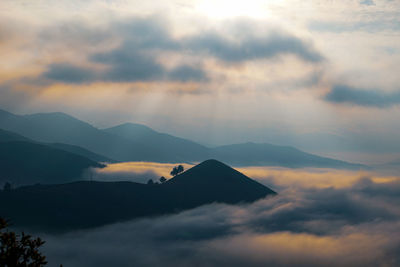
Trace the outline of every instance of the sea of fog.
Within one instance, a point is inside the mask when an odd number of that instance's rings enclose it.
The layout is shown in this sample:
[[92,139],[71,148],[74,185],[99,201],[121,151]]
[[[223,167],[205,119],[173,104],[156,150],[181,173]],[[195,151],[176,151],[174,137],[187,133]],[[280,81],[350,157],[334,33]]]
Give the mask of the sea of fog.
[[[173,215],[128,221],[89,230],[58,234],[34,233],[45,239],[44,253],[48,256],[49,266],[61,265],[79,267],[104,266],[400,266],[400,177],[380,174],[376,172],[366,172],[323,169],[293,169],[262,167],[237,168],[238,170],[280,193],[277,197],[263,199],[251,204],[234,206],[222,204],[208,205]],[[112,164],[103,169],[94,170],[93,179],[106,181],[123,180],[142,182],[162,176],[169,178],[169,172],[175,164],[132,162]]]

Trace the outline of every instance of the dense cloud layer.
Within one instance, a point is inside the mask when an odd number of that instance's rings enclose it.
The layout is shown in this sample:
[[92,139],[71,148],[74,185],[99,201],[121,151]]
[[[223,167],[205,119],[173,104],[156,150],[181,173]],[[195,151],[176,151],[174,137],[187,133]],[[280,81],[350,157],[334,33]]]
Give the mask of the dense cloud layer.
[[[249,60],[258,60],[268,58],[273,58],[285,54],[293,54],[306,61],[313,62],[317,62],[322,60],[322,56],[313,49],[311,45],[306,43],[302,40],[293,36],[283,33],[273,32],[265,37],[259,37],[246,33],[244,38],[238,42],[234,42],[222,37],[215,33],[205,33],[199,36],[195,36],[187,40],[188,46],[192,48],[195,51],[204,51],[224,61],[231,62],[239,62]],[[251,33],[252,29],[247,27],[244,28]],[[239,24],[237,28],[243,28]]]
[[[220,32],[210,30],[178,38],[174,38],[167,26],[168,22],[150,17],[151,18],[134,18],[122,23],[116,23],[109,26],[113,34],[101,34],[102,30],[98,34],[93,33],[88,35],[88,41],[83,34],[78,34],[78,38],[90,44],[93,36],[102,36],[104,42],[108,38],[122,38],[122,44],[109,51],[93,53],[87,57],[93,63],[106,65],[106,70],[96,70],[73,65],[69,63],[58,63],[50,64],[47,71],[43,73],[43,77],[56,81],[68,83],[83,83],[99,81],[124,82],[147,81],[178,81],[182,82],[191,81],[199,82],[208,80],[207,70],[200,69],[198,65],[180,64],[172,68],[168,68],[159,61],[159,57],[165,53],[172,52],[188,57],[200,57],[200,61],[205,57],[215,58],[228,64],[240,63],[247,61],[269,59],[285,55],[294,55],[306,62],[321,62],[323,58],[310,44],[290,34],[276,31],[260,36],[250,24],[238,22],[236,27],[243,30],[239,32],[230,32],[229,38]],[[84,32],[91,31],[83,28]]]
[[[280,191],[278,197],[264,199],[250,205],[234,206],[215,204],[201,207],[174,215],[121,223],[83,232],[75,232],[58,236],[48,235],[43,236],[48,242],[45,248],[51,264],[62,263],[66,266],[231,266],[393,266],[399,265],[400,231],[400,182],[398,178],[377,180],[365,177],[346,187],[333,187],[318,188],[311,186],[287,186]],[[262,180],[270,185],[273,177]]]

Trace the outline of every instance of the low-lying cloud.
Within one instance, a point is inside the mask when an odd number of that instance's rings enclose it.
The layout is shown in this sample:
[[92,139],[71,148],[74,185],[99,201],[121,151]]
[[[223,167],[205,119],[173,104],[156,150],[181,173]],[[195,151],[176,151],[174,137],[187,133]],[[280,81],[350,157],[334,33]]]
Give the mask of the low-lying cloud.
[[[95,168],[84,174],[85,178],[90,178],[94,180],[101,181],[128,181],[142,183],[147,183],[151,178],[154,182],[158,181],[161,176],[168,178],[170,177],[170,172],[176,164],[161,163],[151,162],[125,162],[121,163],[108,164],[105,168]],[[181,163],[184,167],[184,169],[192,168],[192,165]]]
[[[235,206],[220,204],[208,205],[173,215],[124,222],[86,231],[81,231],[58,235],[39,234],[47,240],[44,250],[51,265],[61,263],[65,266],[231,266],[396,266],[400,263],[400,208],[400,177],[375,177],[373,173],[365,174],[337,172],[310,172],[312,179],[307,183],[278,182],[283,177],[291,177],[285,172],[292,172],[293,177],[297,171],[280,169],[258,179],[274,188],[280,188],[278,196],[261,200],[252,204]],[[319,174],[323,180],[329,181],[325,178],[331,176],[331,185],[321,186],[317,179]],[[335,177],[341,181],[342,177],[350,177],[352,182],[346,184],[336,183]],[[298,179],[308,180],[307,170],[298,173]]]

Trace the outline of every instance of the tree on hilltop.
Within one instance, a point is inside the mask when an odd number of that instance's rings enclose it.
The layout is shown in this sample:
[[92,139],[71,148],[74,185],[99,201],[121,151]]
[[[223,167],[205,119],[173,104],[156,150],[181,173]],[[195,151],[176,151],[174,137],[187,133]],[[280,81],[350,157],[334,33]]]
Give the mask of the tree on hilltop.
[[172,176],[175,176],[183,172],[184,170],[184,169],[183,165],[177,165],[179,166],[175,166],[170,173]]

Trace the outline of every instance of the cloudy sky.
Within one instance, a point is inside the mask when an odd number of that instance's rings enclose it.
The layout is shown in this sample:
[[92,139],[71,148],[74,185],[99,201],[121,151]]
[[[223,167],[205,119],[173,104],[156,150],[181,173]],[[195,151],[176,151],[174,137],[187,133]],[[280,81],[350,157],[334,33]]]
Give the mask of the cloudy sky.
[[2,0],[0,6],[0,108],[20,114],[38,112],[63,111],[99,127],[105,127],[128,121],[143,123],[157,130],[192,139],[205,144],[224,144],[248,141],[294,145],[305,150],[362,162],[392,160],[400,157],[400,90],[399,86],[400,42],[400,2],[395,0],[303,1],[299,0],[239,1],[200,1],[192,0],[166,1],[88,0],[34,1]]

